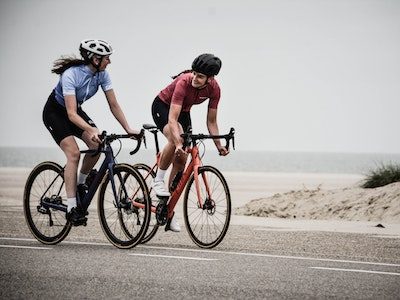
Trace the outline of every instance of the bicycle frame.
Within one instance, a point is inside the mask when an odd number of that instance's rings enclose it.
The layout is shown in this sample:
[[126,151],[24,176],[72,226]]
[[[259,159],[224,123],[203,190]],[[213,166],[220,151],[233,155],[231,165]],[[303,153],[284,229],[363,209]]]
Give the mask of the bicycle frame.
[[[178,183],[176,188],[173,192],[170,198],[168,205],[168,218],[172,218],[176,204],[178,201],[192,173],[194,174],[194,177],[196,189],[199,208],[203,207],[198,179],[198,169],[201,165],[201,160],[198,154],[199,154],[198,148],[196,145],[191,148],[187,149],[191,156],[191,160],[189,164],[184,171],[181,178]],[[208,183],[206,179],[207,178],[203,178],[206,185],[207,192],[210,197],[209,192]]]
[[[101,165],[99,170],[94,179],[92,183],[89,187],[88,191],[84,198],[79,201],[81,201],[80,206],[86,211],[90,204],[102,180],[106,174],[108,169],[108,175],[110,179],[113,192],[115,198],[117,198],[117,193],[113,176],[113,166],[115,165],[115,161],[112,148],[108,143],[104,150],[99,151],[105,154],[105,157]],[[80,153],[92,153],[94,150],[85,150]],[[124,188],[125,190],[125,186],[121,186]]]
[[[110,141],[106,142],[102,148],[101,143],[98,150],[84,150],[79,152],[83,154],[93,153],[91,154],[96,155],[100,153],[104,153],[105,157],[101,165],[99,170],[90,186],[88,191],[84,198],[85,199],[78,199],[80,205],[85,212],[88,208],[102,180],[108,171],[108,175],[110,179],[114,197],[116,199],[118,198],[117,191],[114,180],[113,168],[116,163],[111,145],[112,138]],[[61,204],[50,202],[44,200],[44,196],[56,180],[61,174],[61,172],[53,181],[44,194],[41,198],[41,204],[45,209],[49,209],[49,208],[66,212],[67,210],[67,206],[61,203]],[[126,135],[113,135],[113,138],[122,138],[127,137]],[[138,142],[137,148],[131,152],[135,153],[140,149],[140,142]],[[126,195],[127,193],[124,185],[122,185],[123,191]],[[107,133],[103,132],[103,137],[105,137]],[[58,193],[59,194],[64,183],[64,181]],[[142,132],[140,137],[144,136]],[[65,166],[62,170],[63,173]],[[122,178],[120,178],[120,179],[122,183]]]
[[[203,207],[198,179],[198,169],[201,165],[201,160],[199,156],[199,151],[197,145],[195,145],[187,150],[191,157],[191,160],[185,169],[180,180],[179,181],[177,186],[170,197],[167,207],[168,207],[168,218],[172,218],[174,211],[174,209],[188,181],[192,173],[194,173],[194,177],[196,189],[199,208]],[[204,174],[202,174],[205,183],[208,196],[210,197],[210,192],[207,180]],[[156,170],[159,163],[160,158],[160,154],[158,151],[157,156],[157,161],[155,165],[151,169],[152,171]],[[156,213],[156,207],[151,208],[152,213]],[[135,205],[142,208],[142,204],[135,202]],[[150,175],[150,172],[144,177],[145,181]]]

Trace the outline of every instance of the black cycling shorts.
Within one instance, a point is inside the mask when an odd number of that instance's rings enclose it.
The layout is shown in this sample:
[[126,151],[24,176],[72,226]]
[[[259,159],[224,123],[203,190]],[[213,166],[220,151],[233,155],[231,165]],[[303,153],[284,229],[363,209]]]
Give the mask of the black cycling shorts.
[[[152,107],[152,113],[153,119],[157,126],[157,128],[163,131],[163,129],[168,122],[168,118],[170,106],[164,102],[157,96],[153,102]],[[181,112],[178,118],[178,122],[182,125],[183,131],[186,132],[191,125],[191,121],[190,112]]]
[[[69,120],[66,108],[61,105],[57,102],[55,98],[55,94],[54,89],[46,103],[44,107],[43,114],[43,121],[45,125],[58,145],[60,145],[60,142],[65,138],[69,136],[75,136],[81,138],[84,131]],[[93,127],[97,127],[94,123],[86,113],[78,106],[77,111],[78,115],[84,119],[87,123]]]

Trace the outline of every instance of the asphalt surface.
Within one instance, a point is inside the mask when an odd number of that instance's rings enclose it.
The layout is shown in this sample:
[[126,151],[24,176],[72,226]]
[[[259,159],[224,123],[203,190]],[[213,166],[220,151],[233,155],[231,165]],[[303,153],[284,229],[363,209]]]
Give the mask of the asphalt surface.
[[66,240],[57,245],[44,245],[36,241],[27,228],[21,206],[0,206],[0,299],[7,299],[96,299],[155,299],[161,297],[165,299],[213,299],[218,298],[245,299],[296,299],[303,298],[400,299],[400,237],[395,235],[386,235],[317,231],[285,230],[249,225],[233,222],[223,242],[213,250],[202,250],[191,241],[184,227],[181,233],[160,231],[149,243],[127,250],[120,250],[110,244],[101,231],[95,211],[91,210],[88,227],[74,227]]

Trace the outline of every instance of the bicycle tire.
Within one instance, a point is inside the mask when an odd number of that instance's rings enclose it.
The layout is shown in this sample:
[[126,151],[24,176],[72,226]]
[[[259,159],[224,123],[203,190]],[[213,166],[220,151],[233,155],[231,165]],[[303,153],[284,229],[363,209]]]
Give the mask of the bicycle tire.
[[[98,215],[102,229],[108,240],[115,246],[122,249],[127,249],[135,246],[140,243],[148,228],[150,217],[150,208],[151,204],[146,184],[140,173],[131,166],[126,164],[116,164],[113,169],[113,178],[116,186],[117,199],[115,199],[109,174],[107,173],[100,187],[98,199]],[[138,198],[144,206],[143,208],[138,208],[133,205],[130,197],[134,196],[136,201]],[[122,192],[125,186],[126,193]]]
[[[139,163],[132,166],[139,171],[145,180],[148,188],[151,201],[152,205],[152,209],[153,208],[157,207],[159,200],[155,193],[151,187],[151,184],[154,177],[155,179],[156,174],[149,165]],[[156,217],[156,214],[152,212],[150,218],[149,227],[146,233],[141,242],[143,244],[148,242],[154,237],[157,232],[159,228]],[[149,174],[151,176],[145,177]]]
[[[25,218],[27,224],[31,232],[36,239],[42,243],[50,245],[59,243],[67,236],[71,228],[71,224],[66,219],[65,212],[60,210],[52,209],[45,209],[41,204],[41,199],[54,199],[66,205],[66,199],[63,174],[63,168],[55,162],[46,161],[39,164],[32,170],[27,180],[24,191],[23,205]],[[59,174],[59,178],[52,182]]]
[[[200,193],[202,200],[202,207],[199,207],[194,174],[191,175],[186,188],[184,198],[184,218],[186,227],[190,237],[195,244],[202,248],[212,248],[216,246],[222,241],[226,234],[229,226],[231,213],[231,201],[229,188],[221,172],[217,169],[211,166],[203,166],[198,168],[198,174]],[[206,187],[203,178],[207,179],[211,197],[207,197]]]

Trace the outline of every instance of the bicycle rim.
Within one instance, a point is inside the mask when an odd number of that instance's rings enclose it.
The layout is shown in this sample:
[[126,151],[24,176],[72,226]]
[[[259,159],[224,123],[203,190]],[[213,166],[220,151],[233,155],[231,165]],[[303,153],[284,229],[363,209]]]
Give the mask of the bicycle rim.
[[216,168],[209,166],[205,166],[198,169],[199,188],[201,203],[200,206],[193,173],[187,185],[184,197],[184,218],[186,227],[191,238],[199,247],[206,248],[212,248],[218,245],[223,239],[228,229],[230,220],[231,210],[231,202],[229,188],[223,176]]
[[[125,164],[119,164],[114,167],[113,173],[113,178],[117,194],[117,198],[115,198],[110,180],[110,176],[107,175],[101,186],[98,201],[98,212],[101,225],[103,231],[110,242],[117,247],[122,249],[131,248],[137,245],[143,237],[148,227],[150,215],[150,201],[146,184],[140,174],[130,166]],[[138,202],[142,204],[141,208],[136,207],[133,203]]]
[[66,219],[64,211],[52,209],[46,209],[41,204],[41,200],[46,199],[46,201],[57,201],[62,204],[66,205],[66,198],[62,171],[62,167],[53,162],[43,162],[35,167],[30,174],[27,180],[24,191],[24,198],[23,203],[25,219],[31,232],[36,239],[45,244],[56,244],[62,241],[68,234],[71,228],[71,224]]

